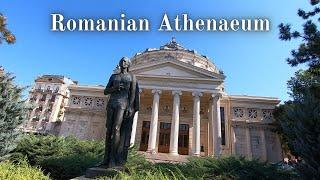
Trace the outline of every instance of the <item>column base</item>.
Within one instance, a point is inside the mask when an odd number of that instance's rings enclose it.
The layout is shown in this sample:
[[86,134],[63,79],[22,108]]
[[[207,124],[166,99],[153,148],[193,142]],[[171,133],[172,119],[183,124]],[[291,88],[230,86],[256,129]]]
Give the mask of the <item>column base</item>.
[[154,150],[148,150],[145,152],[152,154],[156,154],[158,153]]
[[178,152],[169,152],[169,155],[175,156],[179,156]]
[[195,153],[193,154],[191,155],[193,156],[200,157],[200,153]]

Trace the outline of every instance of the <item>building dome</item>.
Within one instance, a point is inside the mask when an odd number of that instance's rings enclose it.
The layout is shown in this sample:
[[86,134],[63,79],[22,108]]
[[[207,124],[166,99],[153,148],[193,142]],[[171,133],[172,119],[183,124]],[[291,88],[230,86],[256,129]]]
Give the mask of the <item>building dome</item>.
[[184,62],[206,70],[214,73],[221,74],[221,73],[218,68],[214,65],[208,57],[198,54],[195,50],[191,50],[184,48],[181,44],[177,43],[175,38],[171,38],[173,39],[168,43],[164,45],[159,48],[147,48],[144,52],[135,54],[135,56],[131,58],[132,63],[132,67],[137,66],[140,64],[145,64],[149,62],[155,61],[168,60],[176,60]]

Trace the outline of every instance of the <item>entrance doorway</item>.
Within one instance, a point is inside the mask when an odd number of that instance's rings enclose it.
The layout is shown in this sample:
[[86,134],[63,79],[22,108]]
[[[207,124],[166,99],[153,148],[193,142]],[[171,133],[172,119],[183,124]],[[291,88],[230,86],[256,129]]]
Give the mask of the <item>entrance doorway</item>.
[[141,151],[147,151],[148,145],[149,136],[150,126],[150,121],[143,121],[141,136],[140,148],[138,149]]
[[179,127],[179,131],[178,148],[178,153],[182,155],[188,155],[189,151],[188,153],[189,147],[188,148],[189,144],[189,125],[187,124],[180,124]]
[[[171,123],[160,122],[159,142],[158,145],[158,152],[165,153],[169,153],[171,129]],[[179,128],[178,147],[178,153],[182,155],[188,155],[189,145],[189,125],[187,124],[179,124]],[[150,128],[150,121],[143,121],[141,136],[140,148],[138,149],[141,151],[147,151],[148,145],[149,136]]]
[[169,153],[170,141],[170,135],[171,127],[171,123],[168,123],[160,122],[160,129],[159,140],[158,151],[164,153]]

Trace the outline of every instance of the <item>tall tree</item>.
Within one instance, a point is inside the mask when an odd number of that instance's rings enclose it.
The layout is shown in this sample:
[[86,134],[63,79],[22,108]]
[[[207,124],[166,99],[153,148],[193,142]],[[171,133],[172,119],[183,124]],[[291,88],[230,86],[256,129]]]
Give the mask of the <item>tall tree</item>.
[[292,57],[288,58],[287,61],[291,66],[296,66],[300,64],[304,64],[307,63],[310,68],[309,70],[314,73],[319,75],[320,61],[320,32],[317,27],[317,25],[320,21],[319,15],[320,11],[319,0],[311,0],[311,5],[314,7],[313,10],[307,12],[301,9],[298,10],[298,16],[302,18],[302,19],[306,21],[303,25],[303,31],[300,32],[292,29],[290,24],[283,24],[283,23],[279,25],[280,33],[280,39],[285,41],[289,41],[292,39],[301,39],[302,43],[299,45],[298,49],[292,50],[291,53]]
[[13,44],[16,40],[15,36],[7,29],[6,18],[4,15],[0,13],[0,45],[3,41],[3,40],[9,44]]
[[25,88],[18,87],[14,82],[15,77],[8,73],[5,73],[1,67],[0,74],[0,161],[4,159],[8,156],[9,152],[15,148],[15,141],[19,134],[18,126],[21,125],[26,118],[26,114],[28,107],[25,102],[22,98],[22,92]]
[[278,132],[282,138],[283,144],[295,155],[300,156],[304,161],[296,167],[305,179],[320,179],[320,33],[317,27],[320,21],[319,15],[320,13],[319,0],[311,0],[311,4],[314,8],[309,12],[299,9],[297,15],[306,21],[303,25],[303,31],[301,32],[291,30],[291,26],[288,24],[279,24],[280,35],[279,38],[285,41],[289,41],[292,39],[301,39],[302,41],[298,48],[291,52],[292,57],[288,58],[287,61],[291,66],[296,66],[300,64],[307,64],[307,70],[299,70],[287,83],[290,95],[293,99],[276,108],[274,115],[278,125]]

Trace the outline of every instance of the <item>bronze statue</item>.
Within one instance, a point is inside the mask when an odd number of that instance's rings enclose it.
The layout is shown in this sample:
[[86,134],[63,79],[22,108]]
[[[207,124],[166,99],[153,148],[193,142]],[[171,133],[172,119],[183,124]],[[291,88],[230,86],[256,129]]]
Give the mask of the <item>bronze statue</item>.
[[103,160],[102,165],[109,168],[123,166],[127,159],[128,150],[130,145],[130,141],[133,119],[134,115],[139,109],[139,90],[138,83],[135,76],[129,72],[130,62],[129,58],[123,57],[119,63],[120,72],[116,74],[112,74],[106,87],[104,91],[104,95],[110,95],[109,100],[107,106],[106,132],[105,145],[105,155]]

